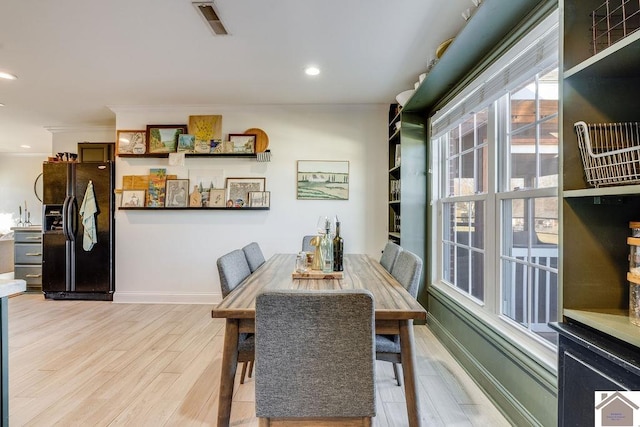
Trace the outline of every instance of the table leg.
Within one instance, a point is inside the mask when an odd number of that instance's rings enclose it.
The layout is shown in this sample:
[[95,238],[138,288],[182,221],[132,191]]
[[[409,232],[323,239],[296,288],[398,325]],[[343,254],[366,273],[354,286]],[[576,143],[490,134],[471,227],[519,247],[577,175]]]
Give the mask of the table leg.
[[419,396],[417,391],[418,385],[415,370],[416,360],[414,350],[413,320],[401,320],[399,323],[399,330],[401,349],[401,361],[404,375],[405,391],[408,418],[410,427],[417,427],[421,426],[421,418],[419,402]]
[[226,319],[223,353],[220,380],[218,415],[217,427],[229,427],[230,419],[234,382],[237,367],[238,351],[238,325],[239,323],[237,319]]

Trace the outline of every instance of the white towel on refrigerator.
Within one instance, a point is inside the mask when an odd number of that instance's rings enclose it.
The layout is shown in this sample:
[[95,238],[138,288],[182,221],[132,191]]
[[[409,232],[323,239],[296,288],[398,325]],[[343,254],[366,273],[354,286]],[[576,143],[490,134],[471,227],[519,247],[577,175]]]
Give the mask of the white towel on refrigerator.
[[84,228],[83,239],[83,249],[86,251],[90,251],[97,242],[97,234],[95,218],[98,211],[93,186],[92,181],[89,181],[81,207],[79,212],[82,217],[82,223]]

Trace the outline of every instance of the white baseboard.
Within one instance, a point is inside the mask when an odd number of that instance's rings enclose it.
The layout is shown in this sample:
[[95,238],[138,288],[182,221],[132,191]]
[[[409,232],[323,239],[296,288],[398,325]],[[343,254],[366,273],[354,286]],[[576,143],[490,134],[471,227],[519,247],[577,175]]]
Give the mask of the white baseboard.
[[113,303],[120,303],[155,304],[217,304],[221,302],[222,298],[221,293],[191,294],[167,293],[122,292],[116,291],[113,296]]

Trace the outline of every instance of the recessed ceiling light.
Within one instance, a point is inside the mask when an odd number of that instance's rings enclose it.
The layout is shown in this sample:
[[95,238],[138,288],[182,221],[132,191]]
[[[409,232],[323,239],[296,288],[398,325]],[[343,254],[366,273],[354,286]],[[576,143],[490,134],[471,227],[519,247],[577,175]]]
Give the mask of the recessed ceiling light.
[[316,76],[320,74],[320,70],[318,67],[314,66],[307,66],[309,67],[305,68],[305,73],[310,76]]
[[16,80],[17,78],[18,77],[14,75],[6,72],[1,72],[0,70],[0,78],[11,80]]
[[5,105],[6,104],[0,103],[0,107],[4,107]]
[[22,148],[28,149],[32,147],[29,145],[20,145],[21,149]]

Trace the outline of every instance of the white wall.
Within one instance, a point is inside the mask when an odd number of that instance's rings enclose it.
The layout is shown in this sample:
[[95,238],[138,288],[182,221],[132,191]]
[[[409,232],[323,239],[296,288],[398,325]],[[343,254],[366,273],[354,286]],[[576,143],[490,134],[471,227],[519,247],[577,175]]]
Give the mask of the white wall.
[[[11,227],[16,226],[19,220],[19,205],[23,210],[22,220],[24,221],[24,207],[26,201],[32,225],[42,225],[42,203],[37,199],[34,189],[35,180],[42,171],[42,164],[47,158],[49,154],[32,154],[0,153],[0,234],[7,233]],[[42,196],[40,180],[40,198]]]
[[[188,169],[223,169],[226,177],[266,177],[266,190],[271,191],[271,209],[267,211],[117,211],[116,216],[116,290],[114,302],[159,302],[214,303],[222,299],[215,259],[254,240],[258,242],[267,258],[276,253],[293,253],[299,251],[303,234],[314,234],[318,215],[338,215],[341,221],[346,253],[366,253],[378,258],[386,239],[387,217],[387,137],[388,105],[291,105],[284,106],[111,107],[116,114],[116,128],[121,129],[145,129],[147,124],[187,124],[189,115],[206,114],[221,114],[223,118],[223,138],[229,133],[241,133],[248,128],[259,127],[268,134],[272,158],[270,163],[259,163],[252,159],[188,158],[184,167],[169,167],[167,159],[142,158],[117,158],[116,163],[116,183],[120,188],[123,175],[147,174],[151,167],[165,167],[180,178],[188,178]],[[348,160],[350,164],[349,201],[312,201],[296,199],[296,160]]]
[[52,144],[52,154],[61,152],[78,153],[77,144],[80,142],[115,142],[116,134],[114,126],[87,126],[85,127],[54,127],[46,128],[53,133]]

